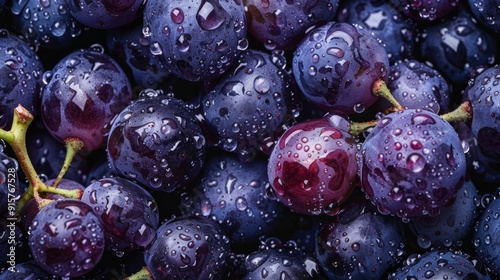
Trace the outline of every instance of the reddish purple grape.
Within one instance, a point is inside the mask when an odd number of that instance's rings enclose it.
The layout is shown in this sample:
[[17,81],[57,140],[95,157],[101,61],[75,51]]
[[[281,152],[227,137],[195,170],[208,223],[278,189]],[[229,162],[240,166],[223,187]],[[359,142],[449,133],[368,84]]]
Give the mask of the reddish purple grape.
[[306,34],[308,29],[321,25],[334,19],[339,4],[337,0],[303,0],[297,1],[281,0],[269,1],[243,0],[248,24],[248,31],[269,50],[294,50],[298,44]]
[[237,59],[241,50],[248,48],[248,42],[245,37],[247,32],[244,7],[241,0],[230,1],[208,0],[185,1],[177,0],[165,1],[161,0],[149,0],[146,4],[143,20],[144,24],[143,32],[150,39],[152,53],[160,57],[169,71],[180,78],[191,81],[208,80],[222,75]]
[[0,128],[6,129],[10,129],[13,119],[14,109],[20,104],[28,110],[32,115],[37,116],[40,110],[40,93],[42,85],[42,78],[43,66],[36,54],[26,42],[4,29],[0,29],[0,62],[2,66],[0,70]]
[[269,181],[278,200],[297,213],[315,215],[325,213],[329,215],[335,215],[338,211],[340,204],[346,200],[354,189],[354,184],[357,177],[356,146],[355,139],[348,133],[349,125],[347,120],[337,115],[331,115],[330,117],[307,121],[294,125],[281,136],[269,158],[268,169]]
[[369,31],[358,26],[347,23],[331,22],[311,30],[295,50],[292,64],[293,68],[293,74],[298,85],[309,102],[328,112],[334,111],[348,114],[359,113],[373,104],[378,99],[372,92],[372,84],[378,80],[386,81],[388,73],[389,62],[386,50],[378,38]]
[[111,168],[115,174],[138,182],[151,190],[158,190],[168,192],[172,192],[178,188],[183,187],[195,178],[200,171],[204,162],[206,142],[194,110],[187,104],[171,95],[166,95],[156,91],[148,89],[143,91],[138,99],[125,108],[115,119],[108,138],[107,147],[107,153]]
[[129,104],[132,98],[132,91],[130,83],[125,73],[115,60],[104,52],[100,46],[93,49],[81,49],[71,53],[59,61],[52,71],[45,72],[44,76],[47,80],[42,92],[41,114],[47,129],[54,138],[63,143],[68,138],[78,138],[84,142],[83,151],[91,151],[104,146],[107,134],[111,126],[110,123],[114,116]]
[[151,274],[154,279],[225,279],[229,273],[230,263],[230,253],[229,240],[219,225],[208,218],[202,217],[186,217],[171,220],[161,225],[157,231],[157,237],[153,243],[145,250],[144,255],[145,262]]
[[65,199],[53,202],[43,208],[35,217],[29,229],[29,244],[33,257],[39,266],[51,274],[61,277],[74,277],[84,275],[94,268],[100,261],[104,251],[105,246],[104,233],[100,220],[92,210],[90,206],[81,201],[72,199]]
[[382,118],[369,134],[362,145],[362,150],[359,154],[360,176],[362,187],[367,195],[383,214],[391,214],[406,219],[417,219],[427,215],[432,216],[437,216],[442,208],[454,197],[465,180],[466,164],[464,152],[460,139],[454,129],[449,123],[433,112],[419,109],[409,109],[389,114]]
[[360,198],[345,206],[337,216],[331,217],[325,216],[321,217],[317,230],[316,253],[320,266],[328,277],[328,279],[383,279],[387,272],[396,267],[405,253],[405,237],[403,224],[400,219],[394,217],[381,215],[373,205],[367,200]]
[[142,16],[145,0],[95,0],[91,1],[85,0],[72,0],[70,1],[65,1],[67,4],[71,15],[82,24],[86,26],[98,29],[109,29],[119,27],[131,22],[136,19],[140,18]]
[[455,10],[458,6],[459,0],[390,0],[393,6],[397,8],[401,13],[415,20],[423,22],[432,22],[445,17]]
[[106,249],[117,252],[126,252],[138,249],[147,246],[155,237],[155,232],[159,222],[159,214],[156,202],[152,195],[138,185],[128,180],[118,177],[100,179],[86,187],[81,200],[91,206],[96,214],[101,218],[105,236],[106,244]]

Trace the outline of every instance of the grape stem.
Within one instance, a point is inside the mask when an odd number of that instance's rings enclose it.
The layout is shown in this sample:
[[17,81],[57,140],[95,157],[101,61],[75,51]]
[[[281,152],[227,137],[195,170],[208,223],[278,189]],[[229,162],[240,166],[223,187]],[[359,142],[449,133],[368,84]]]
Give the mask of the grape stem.
[[66,154],[63,166],[60,171],[57,177],[54,181],[51,186],[53,187],[57,187],[57,186],[62,179],[64,175],[67,171],[71,163],[75,156],[82,147],[83,149],[84,143],[80,139],[76,138],[69,138],[65,140],[66,148]]
[[472,106],[470,102],[471,101],[465,101],[453,111],[441,115],[442,118],[448,122],[459,121],[465,122],[469,122],[472,118]]
[[13,122],[10,130],[0,129],[0,137],[11,146],[24,173],[25,173],[29,183],[27,191],[22,195],[18,203],[18,213],[20,212],[29,199],[34,198],[38,204],[39,207],[42,207],[50,202],[50,201],[39,196],[41,192],[49,192],[59,194],[69,198],[80,199],[83,193],[80,189],[70,190],[59,189],[55,187],[45,185],[38,175],[30,159],[29,158],[26,146],[26,135],[28,128],[34,117],[26,108],[19,104],[14,110]]
[[395,107],[390,109],[388,110],[390,111],[399,111],[404,110],[404,108],[394,97],[388,88],[386,83],[382,80],[378,80],[373,83],[372,91],[373,95],[385,98],[387,100]]
[[149,270],[145,265],[142,269],[134,274],[127,277],[123,280],[152,280],[154,279],[151,274]]
[[378,120],[371,120],[373,121],[361,122],[350,122],[349,134],[353,136],[359,136],[364,130],[375,126],[378,122]]

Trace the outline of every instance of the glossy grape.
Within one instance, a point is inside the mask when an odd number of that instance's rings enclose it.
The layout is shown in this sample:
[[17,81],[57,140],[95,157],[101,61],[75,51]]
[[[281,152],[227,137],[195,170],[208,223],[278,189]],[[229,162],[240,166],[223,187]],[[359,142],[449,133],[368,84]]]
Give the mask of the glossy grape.
[[415,20],[423,22],[431,22],[436,21],[447,16],[455,10],[458,6],[459,0],[395,0],[391,0],[392,5],[398,9],[401,13]]
[[298,85],[309,102],[326,111],[336,111],[348,114],[359,113],[373,104],[378,98],[372,94],[372,84],[378,80],[386,80],[387,78],[389,64],[386,50],[379,40],[369,31],[358,26],[347,23],[331,22],[311,30],[295,50],[292,63],[293,74]]
[[361,184],[366,194],[382,213],[395,215],[405,219],[413,219],[422,217],[426,215],[435,216],[439,214],[440,210],[453,198],[465,180],[466,165],[464,153],[460,139],[450,124],[434,113],[419,109],[408,109],[389,114],[382,118],[369,134],[363,144],[359,156],[360,174]]
[[50,276],[52,275],[45,271],[37,265],[35,261],[31,260],[26,262],[16,264],[15,268],[11,269],[7,269],[0,273],[0,280],[29,280],[48,279],[52,279],[56,278]]
[[159,214],[157,204],[152,195],[138,185],[128,180],[117,177],[100,179],[86,187],[81,200],[91,206],[96,215],[100,217],[103,225],[106,244],[106,249],[116,252],[127,252],[146,246],[153,241],[159,222]]
[[206,142],[199,123],[196,118],[194,110],[179,99],[153,90],[144,90],[140,97],[124,109],[115,119],[108,138],[107,147],[108,160],[114,173],[118,175],[138,182],[149,189],[170,192],[185,185],[194,179],[201,170],[205,157]]
[[29,245],[34,258],[38,265],[51,274],[61,277],[73,277],[82,275],[87,273],[95,267],[100,260],[104,251],[105,242],[103,229],[99,218],[95,215],[90,206],[78,200],[70,199],[65,199],[53,202],[46,206],[37,214],[30,227],[29,241]]
[[355,181],[357,177],[356,146],[355,139],[348,133],[349,127],[348,121],[339,115],[333,115],[328,118],[307,121],[294,125],[281,136],[269,157],[268,170],[269,181],[278,200],[297,213],[315,215],[325,213],[329,215],[335,215],[338,211],[340,206],[349,196],[353,190]]
[[500,275],[500,261],[498,257],[500,253],[500,223],[498,218],[500,214],[500,199],[496,197],[485,206],[483,211],[476,223],[474,227],[473,236],[473,240],[474,250],[479,258],[493,271],[496,276]]
[[247,31],[244,7],[241,1],[224,0],[218,1],[214,0],[178,1],[149,0],[146,4],[144,15],[144,35],[150,39],[152,53],[160,57],[169,71],[179,77],[190,81],[207,80],[214,78],[223,74],[237,59],[241,50],[248,48],[248,42],[245,37]]
[[41,113],[47,129],[52,136],[62,143],[68,138],[79,138],[84,144],[83,151],[91,151],[103,147],[106,141],[106,136],[110,128],[110,123],[114,116],[120,112],[132,99],[131,85],[126,75],[114,59],[103,52],[103,48],[97,45],[95,49],[82,49],[72,52],[59,61],[52,71],[48,71],[44,75],[46,83],[42,90]]
[[476,19],[489,29],[498,33],[500,30],[500,9],[498,5],[498,0],[467,0],[468,4],[472,13]]
[[96,0],[92,1],[80,0],[73,0],[71,1],[65,1],[67,4],[71,15],[82,24],[86,26],[98,29],[109,29],[119,27],[131,22],[136,19],[141,17],[143,10],[145,1],[141,0],[122,0],[118,1],[112,0]]

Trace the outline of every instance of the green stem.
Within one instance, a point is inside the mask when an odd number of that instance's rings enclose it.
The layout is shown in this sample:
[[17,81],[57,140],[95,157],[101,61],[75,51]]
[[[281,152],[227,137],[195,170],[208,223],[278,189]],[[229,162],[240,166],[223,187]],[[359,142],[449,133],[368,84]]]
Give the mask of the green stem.
[[373,121],[363,122],[351,122],[350,125],[349,134],[351,134],[353,136],[359,136],[364,130],[375,126],[378,122],[378,120],[371,120]]
[[388,88],[386,83],[382,80],[376,80],[373,85],[372,92],[375,96],[379,96],[384,98],[390,102],[394,107],[397,110],[404,110],[404,108],[394,97]]
[[83,141],[77,138],[69,138],[65,140],[66,146],[66,154],[63,166],[60,171],[57,177],[52,184],[52,187],[57,187],[58,185],[69,168],[73,159],[78,152],[84,145]]
[[145,265],[141,270],[134,274],[129,276],[123,280],[152,280],[154,279],[151,274],[149,270]]
[[458,121],[469,122],[472,118],[472,106],[470,102],[471,101],[465,101],[458,107],[454,110],[450,112],[446,113],[440,116],[444,119],[449,122]]

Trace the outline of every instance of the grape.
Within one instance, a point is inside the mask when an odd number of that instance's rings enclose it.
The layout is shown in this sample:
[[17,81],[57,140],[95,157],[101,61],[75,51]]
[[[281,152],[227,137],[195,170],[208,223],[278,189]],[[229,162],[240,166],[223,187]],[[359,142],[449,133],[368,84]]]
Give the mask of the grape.
[[82,24],[86,26],[98,29],[109,29],[119,27],[131,22],[141,16],[144,6],[145,1],[141,0],[122,0],[118,1],[106,0],[97,0],[93,1],[79,0],[75,0],[71,1],[65,1],[67,4],[71,15]]
[[339,12],[336,18],[338,22],[347,22],[353,24],[357,24],[365,29],[370,31],[382,41],[387,52],[388,57],[391,64],[404,59],[412,59],[416,42],[417,33],[413,21],[400,14],[397,8],[392,6],[386,1],[377,0],[373,1],[363,0],[356,0],[354,1],[343,1],[339,8]]
[[51,277],[51,275],[38,266],[35,261],[31,260],[26,262],[16,264],[15,268],[13,270],[7,269],[0,274],[0,280],[29,280],[50,279],[55,279],[55,277]]
[[154,279],[224,279],[224,276],[228,275],[230,264],[229,260],[230,254],[229,240],[219,225],[207,218],[201,217],[186,217],[171,220],[161,225],[157,230],[157,238],[144,252],[145,263]]
[[382,279],[385,274],[399,263],[405,252],[405,238],[402,221],[393,217],[381,215],[371,203],[364,199],[357,199],[342,209],[340,213],[334,217],[323,216],[320,220],[317,232],[316,253],[320,265],[329,279]]
[[339,115],[332,115],[328,117],[307,121],[294,125],[282,135],[275,146],[269,158],[268,169],[269,180],[274,194],[282,203],[297,213],[313,215],[318,215],[324,213],[331,215],[337,214],[339,207],[349,196],[354,188],[354,183],[357,176],[356,148],[354,138],[348,133],[349,127],[348,121]]
[[251,162],[241,162],[232,155],[222,154],[213,156],[205,163],[203,172],[199,175],[201,179],[187,193],[181,194],[183,211],[184,214],[192,214],[205,216],[219,222],[229,237],[232,244],[243,245],[256,242],[263,235],[268,235],[278,229],[280,224],[277,219],[284,214],[285,208],[279,202],[266,198],[266,190],[269,186],[267,175],[267,160],[257,159]]
[[118,175],[135,181],[152,190],[171,192],[193,180],[201,170],[205,157],[205,150],[206,142],[200,126],[193,110],[181,100],[169,95],[162,94],[156,91],[147,89],[142,92],[140,97],[122,111],[114,121],[109,134],[107,145],[107,155],[113,172]]
[[159,215],[156,201],[148,192],[138,185],[126,179],[116,177],[114,178],[106,178],[95,181],[85,188],[83,195],[81,200],[91,206],[97,216],[101,217],[106,243],[106,249],[116,252],[126,252],[138,249],[147,245],[155,238],[155,232],[159,222]]
[[459,137],[450,124],[433,112],[419,109],[408,109],[389,114],[382,118],[369,134],[362,145],[362,150],[359,154],[360,178],[362,187],[370,199],[378,208],[381,213],[395,215],[407,220],[420,218],[427,215],[432,216],[437,216],[442,208],[453,198],[464,181],[466,173],[466,165],[464,153]]
[[248,42],[245,36],[247,30],[246,26],[245,13],[241,0],[231,1],[226,0],[222,1],[208,0],[184,1],[177,0],[173,1],[148,0],[144,12],[144,34],[150,41],[152,54],[159,56],[169,71],[181,78],[191,81],[208,80],[221,75],[235,62],[239,55],[240,51],[248,46]]
[[498,257],[500,253],[500,224],[498,218],[500,214],[500,200],[496,195],[493,200],[485,205],[484,209],[478,220],[476,222],[473,232],[473,240],[474,250],[479,258],[490,268],[495,275],[500,275],[500,261]]
[[22,34],[31,45],[37,47],[39,46],[50,49],[61,49],[70,45],[82,32],[82,25],[70,14],[67,1],[61,0],[48,0],[43,1],[11,1],[20,3],[15,5],[10,9],[14,15],[13,19],[13,23],[18,33]]
[[378,98],[372,94],[372,84],[378,80],[386,81],[389,67],[387,52],[377,38],[369,31],[358,26],[347,23],[331,22],[311,30],[298,46],[294,53],[292,64],[293,74],[298,85],[309,102],[326,111],[334,111],[349,114],[362,111],[372,105]]
[[26,42],[4,29],[0,29],[0,60],[2,63],[0,70],[0,128],[6,129],[10,129],[13,118],[13,110],[20,104],[27,109],[35,116],[40,112],[40,90],[42,86],[42,77],[43,67],[35,51],[32,50]]
[[426,252],[422,254],[414,254],[408,257],[404,265],[389,275],[388,279],[392,280],[415,279],[492,279],[489,274],[485,271],[484,266],[479,260],[461,251],[453,250],[444,250],[435,250]]
[[38,265],[51,274],[61,277],[74,277],[83,275],[93,269],[101,259],[104,251],[104,232],[99,218],[95,215],[90,206],[78,200],[70,199],[65,199],[53,202],[43,208],[35,217],[30,227],[29,233],[29,245],[34,258]]
[[447,16],[455,10],[458,6],[459,0],[416,0],[390,0],[391,4],[396,8],[403,14],[413,19],[423,22],[431,22],[436,21],[443,18]]
[[284,0],[272,1],[266,1],[244,0],[245,9],[248,26],[248,31],[252,35],[269,50],[293,50],[306,34],[308,30],[333,20],[336,14],[339,4],[339,0],[331,0],[309,1],[305,0],[299,1],[288,1]]
[[498,33],[500,30],[500,20],[499,22],[500,10],[497,0],[468,0],[468,4],[472,13],[475,18],[479,21],[486,27]]
[[63,143],[68,138],[79,138],[84,144],[83,151],[91,151],[104,146],[106,139],[105,135],[110,131],[110,122],[130,101],[132,97],[131,87],[128,78],[121,68],[113,58],[103,52],[101,46],[94,49],[82,49],[73,52],[60,60],[53,70],[45,72],[46,83],[42,91],[41,114],[48,131],[54,138]]
[[423,62],[429,63],[447,79],[461,89],[468,79],[470,74],[473,69],[479,66],[486,65],[490,66],[494,64],[496,51],[494,37],[483,29],[472,19],[472,15],[466,9],[459,9],[458,13],[447,19],[427,27],[422,32],[420,46],[420,51]]
[[285,58],[277,53],[269,54],[260,51],[248,50],[243,52],[238,60],[237,67],[231,69],[210,92],[202,96],[201,105],[208,128],[214,134],[217,141],[216,145],[227,151],[237,153],[241,161],[250,161],[254,158],[259,150],[269,155],[274,141],[282,134],[284,126],[291,122],[300,112],[299,96],[292,78],[285,69]]

